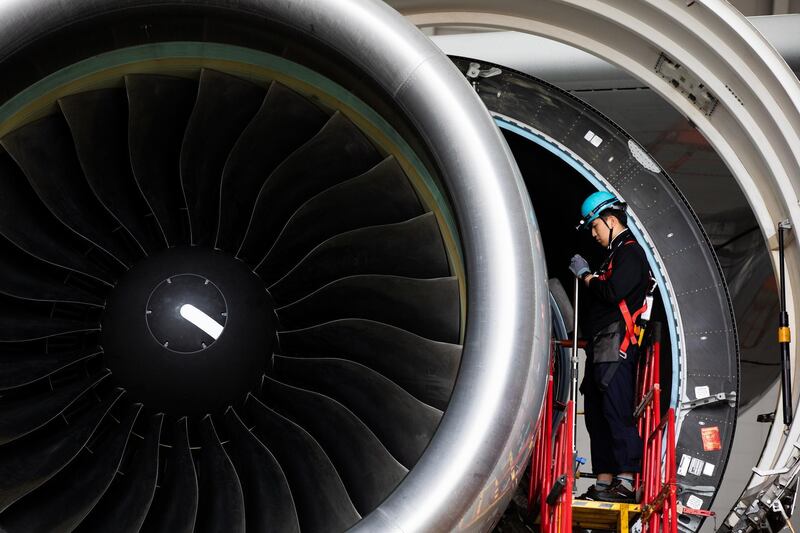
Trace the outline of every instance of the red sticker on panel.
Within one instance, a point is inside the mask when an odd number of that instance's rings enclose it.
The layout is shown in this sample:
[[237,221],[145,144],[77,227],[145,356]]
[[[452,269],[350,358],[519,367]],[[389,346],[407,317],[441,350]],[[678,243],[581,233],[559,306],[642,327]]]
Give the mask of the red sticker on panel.
[[715,426],[713,427],[707,427],[701,428],[701,435],[704,451],[716,451],[721,450],[721,440],[719,428]]

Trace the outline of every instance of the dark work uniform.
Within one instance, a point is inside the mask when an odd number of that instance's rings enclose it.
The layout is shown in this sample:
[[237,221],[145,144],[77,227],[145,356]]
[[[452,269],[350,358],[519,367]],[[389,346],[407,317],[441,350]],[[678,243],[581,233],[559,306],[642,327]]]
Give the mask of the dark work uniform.
[[642,307],[650,282],[649,268],[644,251],[627,229],[614,238],[608,257],[595,278],[590,281],[589,290],[595,299],[587,310],[586,331],[588,338],[586,372],[580,389],[584,394],[585,421],[590,437],[593,469],[595,473],[639,472],[643,445],[634,420],[636,376],[638,349],[632,343],[627,350],[625,359],[618,354],[625,329],[625,324],[618,304],[623,297],[631,314]]

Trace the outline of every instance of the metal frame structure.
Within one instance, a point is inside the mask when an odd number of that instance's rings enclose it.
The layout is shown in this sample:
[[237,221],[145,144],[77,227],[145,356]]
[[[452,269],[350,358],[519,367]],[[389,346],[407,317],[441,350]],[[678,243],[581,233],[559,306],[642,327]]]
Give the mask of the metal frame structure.
[[[510,0],[393,0],[391,4],[418,26],[479,26],[536,34],[579,48],[622,68],[652,88],[696,126],[723,159],[741,187],[773,253],[773,264],[777,270],[777,221],[787,219],[796,227],[800,213],[798,198],[800,167],[800,83],[779,55],[745,17],[723,0],[622,0],[546,0],[535,2],[517,2]],[[782,424],[774,424],[759,464],[759,468],[785,470],[796,461],[794,444],[800,437],[800,424],[796,421],[786,433]],[[793,290],[800,285],[800,251],[795,243],[786,250],[787,270],[787,302],[791,326],[797,327],[800,303]],[[755,476],[750,486],[767,481],[767,477]],[[798,377],[796,364],[791,377],[796,384]],[[796,361],[798,353],[794,345],[791,360]],[[783,419],[780,405],[775,420]],[[797,404],[798,386],[791,403]]]

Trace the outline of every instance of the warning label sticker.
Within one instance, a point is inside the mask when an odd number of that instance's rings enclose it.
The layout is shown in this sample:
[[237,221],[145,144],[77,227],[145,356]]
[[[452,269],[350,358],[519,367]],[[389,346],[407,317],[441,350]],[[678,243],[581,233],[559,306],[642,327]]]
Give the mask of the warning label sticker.
[[700,509],[703,504],[703,500],[695,495],[689,495],[689,496],[685,503],[686,507],[693,509]]
[[679,476],[686,476],[688,473],[696,476],[704,475],[705,476],[713,476],[715,469],[715,464],[708,462],[706,462],[699,458],[692,457],[686,454],[682,454],[676,470]]
[[690,463],[689,470],[690,473],[697,476],[701,475],[705,463],[703,460],[696,458],[692,458]]
[[679,465],[677,469],[677,474],[681,476],[685,476],[687,474],[691,460],[690,456],[686,454],[682,454]]
[[698,386],[696,387],[695,388],[695,395],[697,400],[706,398],[710,396],[710,388],[707,386]]
[[716,451],[721,450],[721,440],[719,428],[718,426],[714,426],[710,427],[704,427],[700,428],[703,447],[704,451]]

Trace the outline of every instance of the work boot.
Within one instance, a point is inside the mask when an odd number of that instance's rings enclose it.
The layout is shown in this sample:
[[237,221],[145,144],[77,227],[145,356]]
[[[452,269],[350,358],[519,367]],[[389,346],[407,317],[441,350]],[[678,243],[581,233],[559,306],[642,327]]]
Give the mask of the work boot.
[[628,488],[619,480],[615,479],[607,489],[598,493],[594,501],[600,501],[614,503],[636,503],[636,496],[634,492]]
[[603,488],[598,488],[596,484],[592,484],[585,493],[584,493],[576,498],[580,500],[596,501],[600,501],[600,495],[609,487]]

